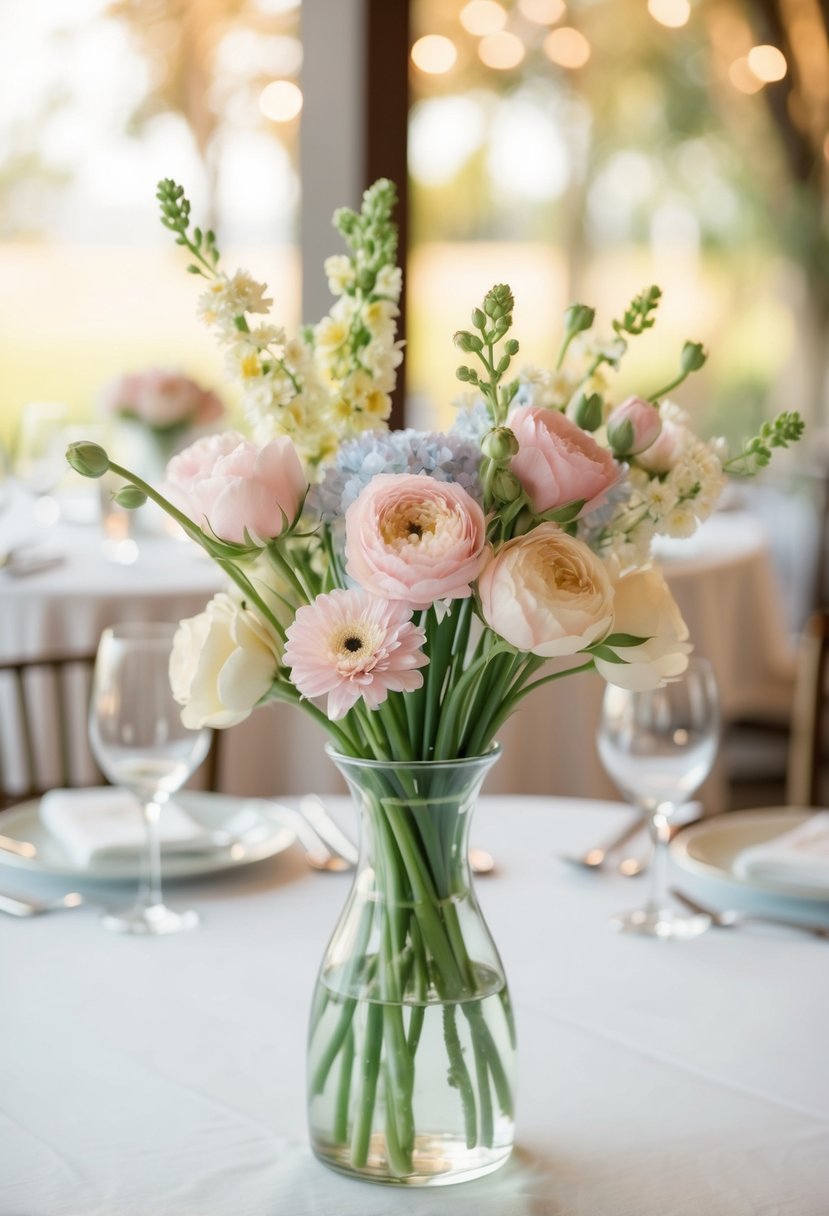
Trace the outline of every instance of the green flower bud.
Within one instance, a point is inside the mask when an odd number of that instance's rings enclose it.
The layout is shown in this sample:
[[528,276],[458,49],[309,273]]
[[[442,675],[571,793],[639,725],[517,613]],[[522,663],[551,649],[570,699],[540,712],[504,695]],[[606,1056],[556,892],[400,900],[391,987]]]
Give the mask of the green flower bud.
[[595,315],[595,310],[582,304],[574,303],[569,306],[564,314],[565,330],[571,336],[590,329],[594,323]]
[[517,477],[506,468],[498,468],[494,473],[492,479],[492,492],[495,499],[505,504],[513,503],[522,495],[522,487]]
[[66,451],[66,459],[70,466],[83,477],[98,478],[104,475],[109,468],[109,458],[105,450],[98,444],[88,441],[78,441],[69,445]]
[[463,351],[467,353],[477,353],[483,350],[483,344],[480,338],[467,331],[461,330],[456,332],[453,339],[456,346]]
[[515,339],[509,339],[505,344],[504,348],[507,355],[514,356],[519,352],[519,342]]
[[146,503],[147,499],[146,493],[135,486],[129,484],[124,486],[113,495],[113,500],[120,506],[125,509],[131,510],[138,509]]
[[601,425],[603,418],[603,405],[602,398],[596,393],[586,396],[582,394],[575,410],[574,418],[578,426],[589,432],[594,432]]
[[365,268],[360,271],[357,276],[357,285],[360,290],[365,293],[370,293],[374,287],[376,279],[375,271]]
[[514,299],[513,294],[509,286],[505,284],[497,284],[490,289],[484,300],[484,313],[495,321],[513,312],[514,306]]
[[502,426],[489,431],[482,437],[481,446],[483,454],[498,464],[503,464],[518,452],[520,446],[517,439],[510,427]]
[[626,418],[620,421],[609,423],[607,429],[607,438],[614,455],[623,456],[630,452],[634,445],[634,429],[630,420]]
[[686,342],[683,347],[680,363],[683,373],[687,374],[699,370],[705,363],[707,359],[707,355],[701,343]]
[[480,330],[484,329],[486,325],[486,315],[480,308],[474,308],[471,316],[471,320],[474,327]]

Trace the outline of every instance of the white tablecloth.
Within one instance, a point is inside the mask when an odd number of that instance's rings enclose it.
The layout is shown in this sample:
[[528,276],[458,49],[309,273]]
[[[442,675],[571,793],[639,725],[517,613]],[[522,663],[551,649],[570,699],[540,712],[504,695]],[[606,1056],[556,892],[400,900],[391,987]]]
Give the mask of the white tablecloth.
[[[507,969],[516,1012],[520,1058],[516,1153],[505,1169],[478,1182],[427,1192],[394,1191],[344,1179],[318,1165],[309,1152],[304,1119],[305,1022],[316,969],[348,889],[349,878],[310,872],[297,851],[235,873],[169,888],[170,899],[198,907],[204,923],[195,933],[154,941],[107,934],[90,907],[24,921],[0,917],[0,955],[6,981],[0,1006],[0,1215],[14,1216],[457,1216],[825,1216],[829,1206],[829,1053],[826,1048],[829,995],[829,944],[773,930],[714,930],[688,943],[620,937],[608,928],[608,915],[641,901],[642,882],[572,870],[555,858],[559,850],[586,847],[621,822],[619,808],[564,800],[484,798],[472,838],[494,851],[500,871],[478,882],[480,900]],[[0,870],[0,890],[58,890],[58,882]],[[829,923],[826,904],[807,909]]]
[[[122,567],[106,562],[96,526],[56,525],[42,543],[67,555],[64,566],[17,581],[0,572],[0,657],[12,658],[71,650],[94,650],[102,628],[118,619],[176,619],[197,613],[223,581],[219,571],[196,549],[171,539],[139,538],[139,559],[133,566]],[[762,527],[748,513],[736,512],[714,516],[691,540],[666,546],[664,570],[688,623],[698,653],[710,658],[718,678],[726,718],[763,709],[784,714],[791,692],[793,661],[767,542]],[[505,754],[492,781],[493,790],[611,798],[616,792],[599,765],[594,740],[604,682],[592,674],[550,685],[528,699],[500,734]],[[240,794],[303,793],[311,763],[320,793],[342,788],[332,766],[317,762],[324,738],[318,727],[289,707],[271,706],[225,736],[221,783],[227,791]],[[20,535],[38,535],[37,526],[19,510],[0,518],[0,551]],[[715,781],[707,790],[711,810],[723,808],[723,782]]]

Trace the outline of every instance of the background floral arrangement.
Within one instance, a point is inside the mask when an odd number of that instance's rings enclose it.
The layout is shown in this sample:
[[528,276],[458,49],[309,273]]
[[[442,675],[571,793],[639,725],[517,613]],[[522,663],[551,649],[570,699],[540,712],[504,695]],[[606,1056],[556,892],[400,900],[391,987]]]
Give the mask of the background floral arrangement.
[[124,374],[106,385],[100,394],[99,407],[103,415],[139,423],[162,436],[186,432],[195,427],[205,427],[221,421],[225,412],[223,403],[213,391],[202,388],[197,382],[180,372],[156,368]]
[[[512,1016],[500,968],[483,964],[480,931],[467,938],[460,915],[471,907],[463,844],[469,804],[491,758],[465,765],[430,763],[488,756],[500,726],[527,694],[549,681],[595,669],[609,682],[646,690],[683,673],[691,647],[687,628],[648,549],[655,534],[689,535],[715,506],[728,471],[753,473],[803,431],[797,414],[781,414],[728,461],[720,443],[699,440],[683,411],[666,396],[706,359],[700,344],[686,342],[675,379],[656,391],[614,403],[608,378],[633,338],[653,326],[660,293],[653,287],[635,298],[604,343],[590,337],[595,314],[582,304],[568,308],[555,369],[512,371],[520,343],[511,335],[514,303],[509,286],[494,285],[454,341],[467,360],[457,371],[468,392],[450,433],[389,432],[385,424],[401,352],[395,329],[400,288],[390,182],[379,181],[365,194],[360,214],[341,209],[334,218],[349,252],[325,262],[335,302],[329,316],[292,339],[265,319],[271,302],[248,273],[223,274],[214,235],[192,227],[182,188],[167,180],[158,187],[163,221],[192,256],[189,270],[206,281],[198,309],[226,347],[229,369],[240,381],[254,443],[233,431],[200,439],[169,461],[163,494],[89,442],[71,445],[72,467],[93,478],[110,471],[128,482],[116,496],[128,508],[153,498],[227,573],[230,587],[178,630],[170,665],[171,684],[187,725],[229,727],[272,698],[300,706],[325,727],[339,755],[372,760],[360,790],[367,821],[366,862],[346,906],[358,914],[332,939],[312,1011],[309,1109],[315,1148],[338,1168],[408,1179],[416,1170],[416,1150],[425,1095],[453,1090],[454,1141],[493,1167],[512,1143]],[[470,766],[475,771],[465,794],[453,786]]]

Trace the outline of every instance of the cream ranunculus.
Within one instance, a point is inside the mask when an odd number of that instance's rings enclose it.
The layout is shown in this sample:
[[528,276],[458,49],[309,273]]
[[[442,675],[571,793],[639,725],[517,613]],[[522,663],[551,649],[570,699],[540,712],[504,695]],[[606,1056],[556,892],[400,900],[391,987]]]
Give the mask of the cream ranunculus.
[[625,662],[613,662],[595,655],[596,668],[608,683],[636,691],[651,690],[681,675],[688,666],[688,655],[694,647],[688,642],[689,632],[678,607],[661,572],[652,566],[625,574],[616,584],[612,636],[624,634],[647,638],[645,642],[635,646],[607,646]]
[[237,603],[227,594],[219,593],[209,602],[204,613],[181,621],[174,640],[169,669],[170,682],[175,700],[182,705],[182,721],[188,728],[197,729],[204,727],[227,728],[243,721],[272,686],[279,659],[279,643],[275,634],[262,618]]
[[613,621],[613,586],[606,567],[584,543],[570,536],[557,525],[549,522],[542,524],[529,533],[507,542],[492,558],[480,576],[478,586],[484,618],[491,629],[517,648],[544,657],[571,655],[581,650],[608,634]]

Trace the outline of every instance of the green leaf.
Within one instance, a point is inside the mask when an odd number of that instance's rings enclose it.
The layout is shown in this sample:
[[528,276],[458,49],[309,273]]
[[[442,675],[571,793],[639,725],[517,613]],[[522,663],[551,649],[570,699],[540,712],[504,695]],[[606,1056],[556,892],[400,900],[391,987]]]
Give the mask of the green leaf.
[[544,521],[568,524],[574,521],[579,515],[585,504],[586,500],[581,499],[559,508],[545,512],[539,515],[538,518]]
[[628,660],[624,659],[607,646],[602,644],[598,644],[588,648],[583,652],[594,655],[596,657],[612,663],[623,664],[627,664]]
[[637,646],[642,644],[649,640],[649,637],[642,637],[625,633],[614,633],[604,638],[602,644],[606,646],[617,646],[622,647]]

